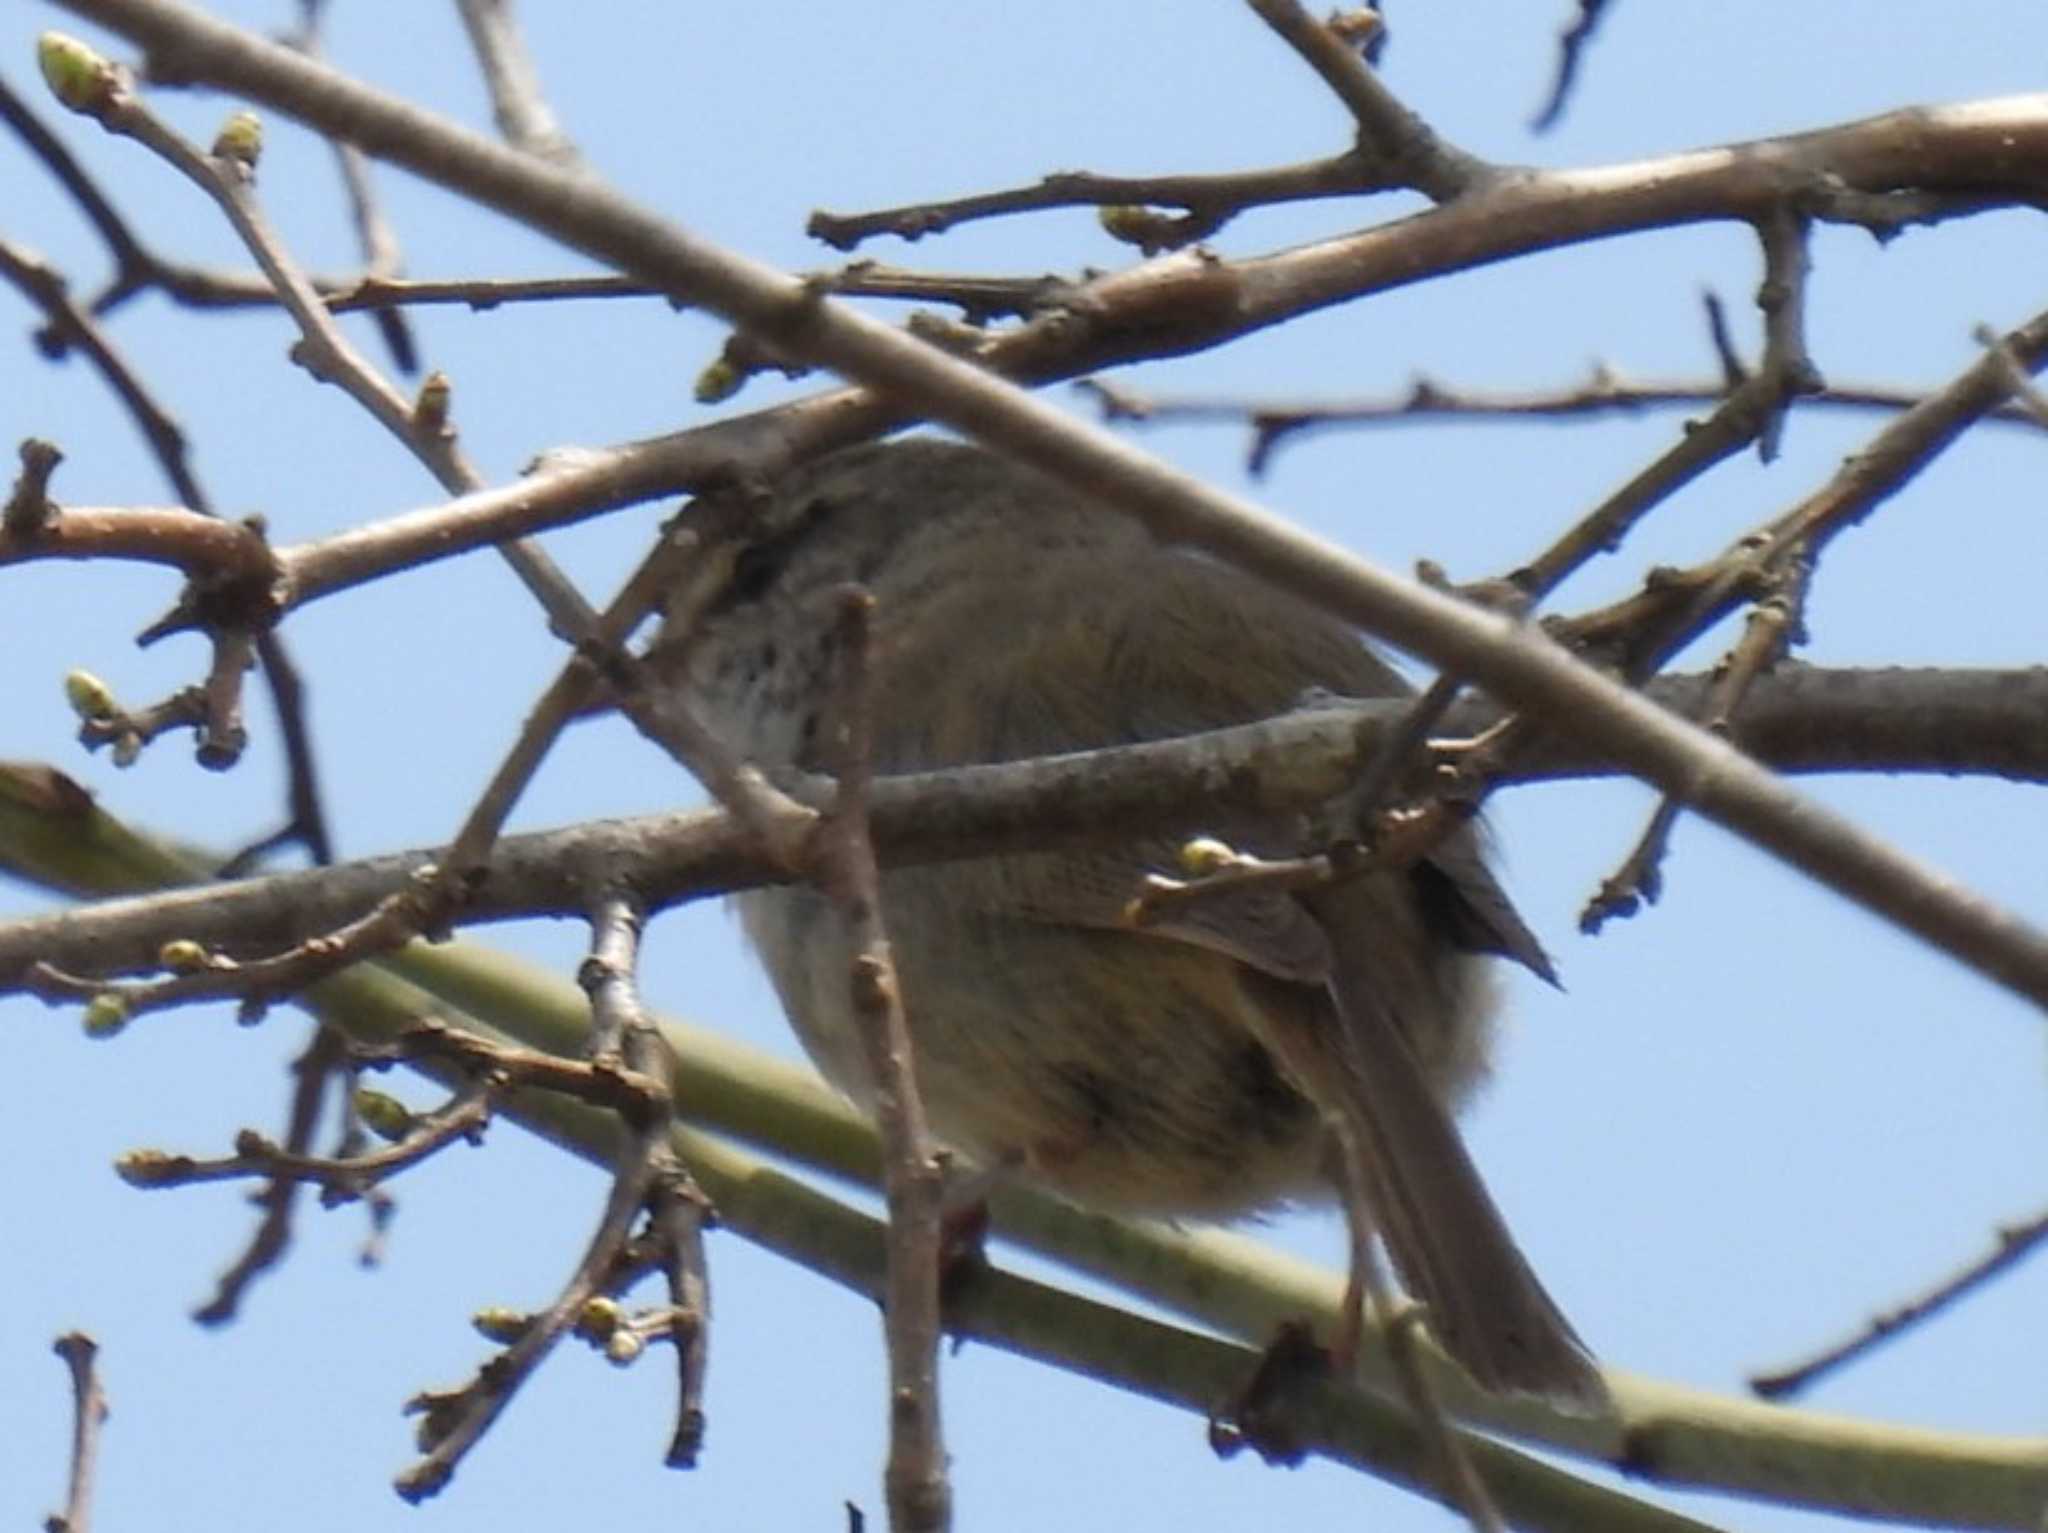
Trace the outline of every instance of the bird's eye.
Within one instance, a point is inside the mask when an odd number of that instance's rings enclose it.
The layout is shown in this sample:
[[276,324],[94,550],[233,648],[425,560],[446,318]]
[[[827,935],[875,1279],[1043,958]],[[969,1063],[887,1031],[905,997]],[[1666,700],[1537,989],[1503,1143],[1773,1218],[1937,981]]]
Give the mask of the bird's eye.
[[795,551],[829,516],[833,508],[832,503],[821,497],[809,502],[790,526],[775,535],[750,543],[737,557],[727,587],[725,600],[736,603],[750,603],[760,600],[779,578]]
[[772,542],[751,544],[737,556],[728,586],[728,600],[750,603],[758,600],[766,593],[786,559],[788,547],[781,539]]

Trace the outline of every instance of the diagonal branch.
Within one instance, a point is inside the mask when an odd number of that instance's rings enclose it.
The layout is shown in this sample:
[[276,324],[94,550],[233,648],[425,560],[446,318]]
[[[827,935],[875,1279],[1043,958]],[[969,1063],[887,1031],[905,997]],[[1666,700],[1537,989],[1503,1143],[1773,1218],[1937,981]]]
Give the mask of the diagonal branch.
[[1251,10],[1301,57],[1337,97],[1356,122],[1359,146],[1368,158],[1379,163],[1392,185],[1412,186],[1437,202],[1451,201],[1497,173],[1492,166],[1446,143],[1386,88],[1339,26],[1312,18],[1296,0],[1247,0]]
[[[1407,709],[1405,702],[1384,700],[1325,708],[1185,739],[876,782],[872,808],[876,845],[885,866],[1171,832],[1199,832],[1234,811],[1275,815],[1326,802],[1343,792]],[[1792,771],[1857,769],[1990,772],[2017,780],[2048,781],[2048,669],[1972,672],[1856,672],[1788,667],[1760,682],[1747,703],[1744,736],[1752,750]],[[192,888],[0,924],[0,991],[21,985],[29,966],[41,960],[100,975],[156,967],[164,942],[183,938],[217,951],[266,951],[339,926],[404,889],[431,858],[419,851],[323,869]],[[789,875],[742,821],[714,810],[592,824],[500,839],[458,917],[469,924],[528,914],[581,916],[592,884],[624,879],[657,908]],[[106,818],[61,774],[21,766],[0,771],[0,863],[67,888],[70,848],[93,846],[108,833]],[[1502,770],[1501,783],[1604,774],[1614,768],[1584,741],[1554,734]],[[1648,696],[1689,714],[1704,711],[1710,678],[1660,678]],[[1470,737],[1500,721],[1498,706],[1470,699],[1447,718],[1444,729]]]

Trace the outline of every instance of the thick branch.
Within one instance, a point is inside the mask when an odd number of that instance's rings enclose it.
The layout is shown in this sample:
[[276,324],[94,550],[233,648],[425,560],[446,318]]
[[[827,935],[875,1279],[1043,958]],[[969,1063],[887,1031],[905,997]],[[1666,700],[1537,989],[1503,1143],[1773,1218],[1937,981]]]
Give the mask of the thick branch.
[[[1326,801],[1347,787],[1406,705],[1382,700],[1330,708],[1175,741],[879,781],[873,799],[874,836],[884,866],[1159,830],[1195,831],[1231,810],[1276,813]],[[2048,781],[2048,670],[1976,673],[1831,671],[1789,667],[1759,683],[1745,711],[1744,738],[1761,757],[1796,771],[1861,769],[1991,773],[2014,779]],[[0,924],[0,988],[18,988],[33,962],[99,975],[152,967],[163,941],[184,937],[225,953],[269,952],[347,923],[406,885],[432,854],[413,851],[325,869],[206,886]],[[718,811],[699,811],[605,822],[503,839],[457,919],[471,924],[529,914],[581,915],[593,880],[631,885],[656,908],[784,876],[751,834]],[[1581,744],[1553,736],[1503,776],[1505,782],[1598,774],[1612,769]],[[50,817],[95,815],[88,800],[47,793],[40,820],[4,837],[6,856],[27,859],[31,830],[47,834]],[[1668,707],[1703,710],[1708,678],[1663,679],[1649,691]],[[1445,730],[1476,731],[1500,715],[1478,699],[1452,713]]]
[[[1456,1417],[1675,1486],[1709,1487],[1923,1524],[2010,1526],[2030,1516],[2048,1490],[2041,1440],[1960,1436],[1816,1415],[1673,1387],[1610,1370],[1620,1419],[1577,1418],[1483,1395],[1442,1375]],[[991,1201],[1000,1231],[1068,1264],[1138,1292],[1228,1335],[1265,1340],[1282,1320],[1331,1316],[1342,1284],[1335,1275],[1265,1249],[1238,1234],[1092,1217],[1022,1187],[1005,1188]],[[949,1319],[964,1333],[1202,1412],[1240,1385],[1251,1369],[1251,1353],[994,1272],[965,1291]],[[723,1227],[870,1295],[880,1294],[883,1239],[874,1222],[700,1134],[685,1133],[678,1144],[719,1206]],[[670,1027],[690,1089],[681,1109],[716,1127],[731,1126],[735,1106],[776,1081],[777,1130],[806,1114],[844,1155],[796,1147],[798,1157],[871,1183],[878,1159],[871,1131],[820,1082],[718,1036]],[[1533,1528],[1694,1527],[1630,1504],[1481,1439],[1469,1444],[1512,1520]],[[1310,1448],[1416,1484],[1424,1471],[1414,1437],[1379,1395],[1334,1388],[1316,1391],[1304,1419]],[[556,1099],[512,1104],[538,1130],[602,1164],[613,1152],[610,1124],[591,1114],[564,1116]],[[569,1027],[553,1044],[573,1049],[582,1000],[564,981],[546,980]],[[413,973],[462,959],[459,946],[427,950]],[[494,954],[483,989],[503,984],[505,971]],[[1384,1388],[1386,1372],[1375,1365],[1369,1376]]]

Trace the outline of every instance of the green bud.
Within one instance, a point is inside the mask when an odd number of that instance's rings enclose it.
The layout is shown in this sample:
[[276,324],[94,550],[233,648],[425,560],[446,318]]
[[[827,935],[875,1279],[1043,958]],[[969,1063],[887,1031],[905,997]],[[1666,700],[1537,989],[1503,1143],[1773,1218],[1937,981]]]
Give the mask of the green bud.
[[705,367],[698,375],[693,390],[695,400],[701,404],[715,404],[724,402],[738,393],[745,381],[745,374],[722,356]]
[[119,81],[119,72],[114,64],[81,40],[56,31],[45,31],[38,40],[38,62],[46,84],[61,104],[73,111],[90,112],[105,104]]
[[1118,241],[1149,252],[1172,242],[1169,236],[1182,222],[1155,209],[1139,205],[1102,206],[1098,211],[1098,222],[1105,232]]
[[147,1189],[164,1185],[178,1159],[160,1150],[136,1149],[118,1156],[113,1166],[118,1177],[130,1186]]
[[112,718],[119,712],[118,704],[108,684],[91,672],[75,668],[65,676],[63,684],[66,700],[81,720],[90,721]]
[[404,1138],[413,1128],[414,1116],[409,1108],[395,1097],[370,1087],[360,1087],[354,1092],[353,1102],[357,1115],[366,1128],[387,1141],[395,1142]]
[[484,1338],[496,1344],[509,1346],[520,1340],[531,1328],[533,1321],[531,1315],[503,1306],[491,1306],[477,1311],[472,1317],[472,1325]]
[[117,1034],[126,1026],[133,1013],[129,1001],[118,992],[104,991],[96,995],[87,1003],[82,1020],[83,1029],[90,1038],[108,1038]]
[[242,110],[231,114],[220,129],[211,148],[215,158],[230,160],[252,171],[259,161],[263,143],[263,129],[260,117],[252,111]]
[[1192,876],[1208,875],[1223,871],[1239,863],[1242,859],[1236,850],[1219,838],[1203,836],[1192,838],[1182,844],[1178,854],[1182,869]]
[[393,1144],[412,1133],[412,1108],[395,1097],[371,1087],[356,1087],[356,1117],[363,1121],[361,1126],[382,1140],[391,1140]]
[[620,1329],[612,1334],[605,1343],[604,1353],[608,1361],[622,1367],[630,1364],[639,1358],[645,1350],[645,1341],[638,1333],[630,1329]]
[[172,939],[162,944],[157,955],[160,966],[175,973],[184,974],[196,973],[208,967],[209,956],[205,946],[191,939]]

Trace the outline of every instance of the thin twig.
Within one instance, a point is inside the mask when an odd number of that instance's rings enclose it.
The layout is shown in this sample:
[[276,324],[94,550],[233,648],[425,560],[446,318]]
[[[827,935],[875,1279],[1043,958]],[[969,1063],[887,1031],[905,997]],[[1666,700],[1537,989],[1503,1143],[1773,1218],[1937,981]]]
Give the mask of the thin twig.
[[882,1145],[884,1190],[888,1216],[887,1275],[883,1307],[889,1362],[889,1446],[884,1476],[892,1533],[940,1533],[951,1526],[952,1500],[940,1406],[937,1353],[943,1336],[941,1297],[944,1178],[916,1082],[916,1058],[882,908],[880,880],[869,825],[874,729],[870,665],[872,595],[858,588],[845,594],[835,651],[843,660],[837,687],[839,734],[833,754],[837,792],[814,847],[819,880],[840,911],[853,955],[848,981],[849,998],[874,1091],[874,1114]]
[[97,1367],[98,1344],[84,1332],[71,1332],[59,1337],[52,1348],[65,1363],[72,1379],[74,1403],[72,1440],[65,1510],[44,1520],[45,1533],[90,1533],[91,1508],[101,1430],[110,1412]]
[[457,0],[457,6],[492,102],[494,118],[508,144],[557,164],[575,165],[581,157],[546,100],[540,86],[537,68],[513,17],[511,0]]
[[[694,1467],[706,1428],[703,1396],[709,1345],[710,1291],[703,1230],[713,1217],[713,1208],[672,1146],[652,1150],[645,1230],[636,1247],[621,1251],[609,1289],[616,1293],[648,1268],[659,1268],[669,1289],[668,1306],[623,1321],[605,1340],[607,1353],[616,1363],[636,1359],[650,1340],[667,1339],[677,1352],[678,1385],[676,1423],[664,1462],[675,1468]],[[645,917],[637,898],[614,887],[593,901],[591,949],[577,976],[592,1005],[586,1050],[596,1063],[621,1057],[630,1071],[648,1079],[667,1079],[676,1062],[641,1003],[636,977]]]
[[[1733,379],[1631,377],[1601,363],[1582,382],[1527,389],[1467,388],[1419,375],[1405,390],[1378,397],[1320,401],[1148,396],[1107,378],[1082,378],[1074,385],[1097,398],[1104,420],[1140,424],[1220,423],[1250,425],[1254,434],[1246,465],[1254,477],[1265,472],[1282,444],[1326,430],[1478,420],[1543,421],[1639,415],[1648,410],[1720,405],[1750,371],[1744,366]],[[1898,414],[1926,400],[1929,391],[1874,384],[1827,384],[1788,403],[1796,413],[1814,409]],[[2010,404],[1985,413],[1984,422],[2042,430],[2048,421],[2022,405]]]
[[[86,111],[110,131],[134,139],[176,168],[217,203],[301,330],[302,342],[293,355],[318,379],[338,384],[419,458],[446,488],[458,492],[481,489],[482,479],[455,448],[452,432],[419,428],[410,401],[382,379],[343,334],[312,285],[290,257],[253,196],[253,152],[204,154],[149,110],[125,79],[115,72],[108,86],[87,102]],[[500,549],[545,609],[558,631],[573,638],[587,631],[591,614],[580,596],[540,550],[515,540]]]
[[1718,558],[1685,569],[1655,571],[1643,591],[1607,608],[1558,623],[1557,633],[1568,640],[1606,645],[1618,638],[1627,674],[1645,676],[1730,610],[1734,602],[1759,589],[1771,572],[1795,557],[1815,561],[1833,537],[1862,521],[1958,439],[1977,420],[2009,399],[2008,377],[2014,365],[2036,369],[2048,361],[2048,310],[2014,329],[1948,383],[1887,425],[1818,489],[1763,526],[1740,537]]
[[[1761,462],[1774,461],[1791,399],[1821,387],[1821,378],[1810,357],[1805,334],[1806,288],[1810,269],[1809,224],[1790,208],[1780,208],[1759,222],[1758,233],[1766,269],[1755,299],[1763,317],[1764,347],[1759,366],[1735,384],[1729,403],[1750,394],[1737,421],[1753,432]],[[1800,557],[1757,583],[1757,601],[1742,640],[1722,664],[1705,726],[1731,739],[1733,715],[1757,677],[1784,654],[1791,640],[1801,634],[1811,560]],[[1579,930],[1593,936],[1609,918],[1634,916],[1644,902],[1654,903],[1662,890],[1662,866],[1681,807],[1677,794],[1664,794],[1621,868],[1604,880],[1581,912]],[[1632,680],[1643,679],[1670,649],[1638,649],[1627,673]],[[1741,368],[1718,318],[1715,333],[1731,378]],[[1710,315],[1719,317],[1719,305],[1710,305]]]
[[630,1235],[632,1222],[645,1205],[653,1179],[656,1153],[666,1145],[669,1124],[665,1115],[650,1114],[624,1141],[605,1209],[580,1261],[555,1301],[531,1322],[517,1340],[480,1369],[470,1383],[454,1391],[424,1391],[406,1404],[408,1413],[420,1416],[419,1435],[422,1457],[398,1476],[394,1488],[410,1503],[427,1499],[446,1486],[460,1463],[587,1306],[604,1288],[606,1274]]
[[[1155,925],[1171,914],[1221,898],[1236,897],[1249,890],[1271,893],[1291,892],[1327,885],[1335,876],[1330,856],[1321,854],[1287,859],[1264,859],[1227,848],[1199,850],[1200,874],[1187,880],[1148,873],[1123,912],[1131,927]],[[1189,843],[1185,851],[1199,848],[1202,843]]]
[[1392,185],[1413,187],[1438,202],[1452,201],[1495,174],[1492,166],[1448,144],[1388,91],[1361,59],[1355,47],[1336,29],[1311,17],[1295,0],[1246,0],[1253,12],[1302,57],[1345,106],[1356,122],[1360,147],[1384,172]]
[[[330,140],[364,262],[366,278],[395,276],[402,268],[403,258],[396,231],[385,215],[373,189],[368,157],[347,141]],[[407,316],[401,311],[379,310],[372,316],[400,374],[411,376],[419,370],[418,353]],[[327,0],[300,0],[301,23],[296,35],[286,39],[310,57],[321,57],[321,29]]]
[[[60,273],[0,242],[0,274],[6,275],[43,306],[49,319],[44,332],[46,350],[53,341],[79,345],[135,422],[174,489],[195,513],[211,516],[213,512],[191,466],[183,433],[113,346],[93,317],[73,305]],[[266,627],[258,632],[256,648],[276,710],[286,750],[288,773],[288,814],[285,824],[250,853],[291,840],[302,841],[315,864],[333,860],[299,676],[284,643]],[[118,260],[126,262],[138,247],[121,243],[127,228],[62,148],[0,82],[0,110],[44,158],[113,242]]]
[[491,1116],[494,1088],[487,1082],[464,1093],[435,1111],[414,1115],[412,1127],[397,1144],[351,1157],[327,1157],[292,1153],[249,1129],[236,1135],[234,1155],[208,1160],[153,1150],[127,1151],[115,1165],[124,1182],[137,1188],[164,1189],[254,1177],[320,1185],[323,1204],[330,1207],[359,1200],[380,1184],[456,1143],[479,1144]]
[[1071,207],[1120,208],[1181,207],[1208,232],[1215,232],[1232,214],[1249,208],[1385,191],[1391,184],[1384,168],[1371,165],[1364,156],[1351,152],[1323,159],[1245,172],[1127,177],[1074,172],[1050,173],[1033,185],[845,215],[815,210],[806,222],[806,233],[836,249],[849,252],[868,239],[885,234],[912,241],[973,221],[1018,213]]
[[706,1433],[706,1418],[703,1402],[707,1367],[711,1303],[704,1235],[713,1208],[679,1160],[657,1179],[649,1203],[649,1236],[662,1251],[661,1268],[670,1293],[665,1332],[677,1352],[678,1379],[676,1425],[664,1460],[670,1467],[694,1468]]
[[1863,1330],[1799,1364],[1749,1377],[1750,1388],[1764,1399],[1783,1400],[1803,1392],[1828,1375],[1905,1334],[2025,1259],[2048,1238],[2048,1215],[2040,1215],[2023,1222],[1998,1228],[1994,1249],[1917,1296],[1874,1316]]
[[[1795,635],[1800,633],[1812,565],[1805,560],[1794,560],[1776,589],[1761,597],[1753,607],[1740,640],[1720,664],[1700,722],[1724,738],[1735,739],[1735,714],[1760,677],[1786,653]],[[1642,902],[1654,904],[1662,893],[1662,866],[1680,810],[1677,799],[1667,796],[1660,801],[1634,848],[1617,871],[1605,879],[1580,913],[1579,928],[1588,935],[1596,935],[1609,918],[1634,916]]]
[[147,441],[180,495],[197,510],[204,505],[190,474],[186,460],[187,445],[180,427],[157,403],[92,314],[72,300],[64,275],[33,254],[0,240],[0,273],[44,312],[46,334],[63,349],[78,348],[107,383]]
[[73,973],[49,961],[38,961],[26,972],[24,988],[47,999],[71,999],[112,1004],[123,1020],[197,1001],[236,999],[244,1023],[259,1021],[271,1004],[347,967],[390,951],[440,924],[444,899],[433,874],[415,878],[357,918],[311,936],[283,950],[239,961],[214,951],[162,978],[110,983]]
[[[395,1488],[414,1503],[437,1493],[562,1336],[583,1323],[587,1310],[641,1264],[632,1247],[633,1224],[658,1196],[676,1196],[679,1175],[686,1195],[694,1191],[669,1145],[675,1111],[653,1026],[640,1008],[636,978],[641,914],[638,901],[613,889],[592,901],[592,948],[581,975],[614,1049],[584,1065],[520,1050],[490,1049],[488,1055],[514,1067],[526,1085],[561,1079],[564,1066],[594,1094],[583,1099],[617,1110],[622,1120],[609,1195],[602,1216],[576,1267],[549,1308],[521,1324],[512,1343],[458,1390],[423,1392],[407,1404],[419,1416],[422,1458],[399,1475]],[[600,1304],[595,1326],[616,1361],[631,1361],[645,1346],[636,1331],[615,1325],[613,1308]],[[451,1029],[434,1029],[437,1046],[456,1046],[462,1035]]]
[[1610,0],[1578,0],[1578,12],[1560,35],[1556,73],[1547,99],[1530,124],[1531,132],[1545,133],[1560,120],[1577,81],[1584,56],[1608,8]]
[[[102,320],[141,294],[157,290],[177,304],[196,309],[267,307],[277,304],[277,293],[259,270],[228,272],[172,261],[156,254],[139,237],[71,153],[12,90],[4,79],[0,79],[0,121],[5,121],[72,199],[106,245],[115,273],[86,308],[91,316]],[[38,344],[52,360],[60,359],[72,338],[52,324],[37,335]],[[323,292],[346,289],[357,279],[316,275],[314,285]]]
[[[1693,424],[1671,446],[1580,519],[1543,553],[1509,577],[1534,603],[1542,600],[1593,558],[1617,550],[1635,525],[1679,490],[1750,444],[1762,441],[1782,411],[1785,399],[1804,392],[1814,380],[1801,351],[1784,353],[1784,366],[1763,366],[1740,379],[1706,421]],[[1778,325],[1779,344],[1786,344],[1784,326]]]
[[[213,1297],[193,1313],[201,1325],[216,1326],[236,1318],[251,1282],[278,1263],[290,1245],[300,1181],[278,1176],[251,1200],[262,1213],[256,1229],[242,1253],[218,1279]],[[346,1052],[341,1034],[324,1026],[317,1029],[306,1049],[290,1066],[294,1083],[287,1119],[284,1146],[289,1153],[304,1154],[309,1150],[319,1122],[322,1102]]]
[[2003,337],[1989,325],[1978,325],[1972,329],[1972,338],[1992,351],[2001,368],[2005,383],[2016,401],[1993,414],[2003,414],[2007,411],[2038,426],[2048,427],[2048,393],[2039,386],[2008,348]]
[[1811,358],[1806,339],[1806,297],[1810,263],[1810,221],[1789,206],[1780,206],[1758,221],[1758,234],[1764,256],[1765,271],[1755,299],[1764,321],[1764,350],[1757,374],[1774,382],[1776,396],[1757,438],[1760,462],[1774,462],[1791,399],[1822,387],[1821,377]]

